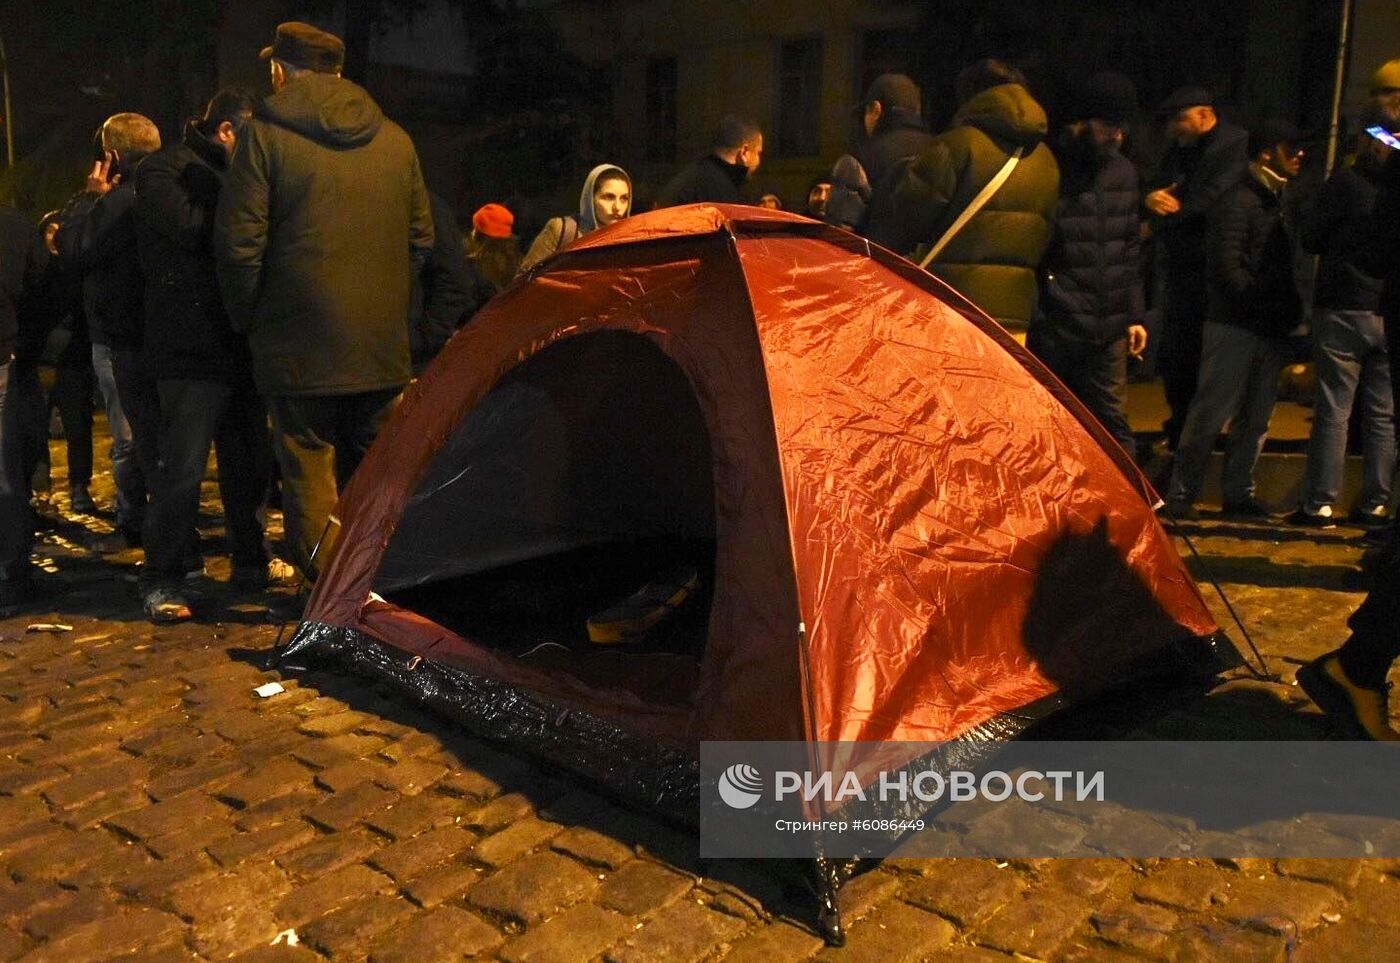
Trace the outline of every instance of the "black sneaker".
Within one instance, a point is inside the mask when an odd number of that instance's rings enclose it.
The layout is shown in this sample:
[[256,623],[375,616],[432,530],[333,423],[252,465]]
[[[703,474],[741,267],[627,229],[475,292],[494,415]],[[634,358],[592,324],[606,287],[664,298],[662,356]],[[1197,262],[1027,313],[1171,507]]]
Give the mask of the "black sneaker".
[[1242,500],[1225,502],[1222,508],[1222,514],[1227,517],[1239,519],[1254,520],[1272,520],[1275,516],[1270,510],[1253,497],[1249,497]]
[[1179,521],[1199,521],[1201,516],[1193,504],[1189,502],[1172,500],[1165,503],[1159,510],[1159,514],[1169,519]]
[[1335,529],[1337,524],[1332,506],[1323,504],[1318,510],[1310,512],[1305,507],[1301,506],[1284,519],[1290,524],[1297,526],[1318,529]]
[[97,505],[91,496],[87,485],[81,484],[70,485],[70,508],[74,513],[85,514],[90,514],[97,511]]

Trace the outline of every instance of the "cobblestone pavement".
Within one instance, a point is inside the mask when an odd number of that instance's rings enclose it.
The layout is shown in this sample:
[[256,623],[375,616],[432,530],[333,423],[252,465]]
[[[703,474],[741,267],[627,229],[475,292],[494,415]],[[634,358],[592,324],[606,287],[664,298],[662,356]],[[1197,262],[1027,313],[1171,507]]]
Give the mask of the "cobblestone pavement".
[[[960,860],[886,863],[848,883],[842,897],[850,943],[829,950],[804,926],[810,906],[794,878],[761,863],[700,864],[695,839],[460,732],[364,681],[322,672],[282,678],[286,693],[260,700],[251,690],[279,676],[261,668],[290,597],[237,595],[226,587],[227,563],[213,565],[200,623],[154,629],[140,618],[133,579],[139,553],[113,550],[108,522],[64,515],[60,500],[39,546],[48,594],[42,606],[0,621],[0,960],[58,961],[227,959],[261,963],[330,959],[418,963],[471,959],[526,961],[787,961],[791,960],[990,961],[1400,961],[1400,861]],[[1355,530],[1308,533],[1205,521],[1189,531],[1273,668],[1290,681],[1296,665],[1336,643],[1359,594],[1348,590],[1359,553]],[[1205,697],[1166,705],[1157,731],[1227,737],[1321,738],[1325,729],[1289,685],[1239,680]]]

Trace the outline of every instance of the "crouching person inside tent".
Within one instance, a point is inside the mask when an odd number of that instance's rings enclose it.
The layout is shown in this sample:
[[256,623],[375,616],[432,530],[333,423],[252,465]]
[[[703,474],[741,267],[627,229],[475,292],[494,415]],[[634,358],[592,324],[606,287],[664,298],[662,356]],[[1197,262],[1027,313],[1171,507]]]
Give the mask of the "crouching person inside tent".
[[577,217],[567,215],[550,219],[532,243],[520,265],[520,272],[526,272],[537,263],[573,241],[577,238],[628,216],[631,210],[631,179],[623,169],[611,164],[603,164],[595,167],[586,178],[581,192]]

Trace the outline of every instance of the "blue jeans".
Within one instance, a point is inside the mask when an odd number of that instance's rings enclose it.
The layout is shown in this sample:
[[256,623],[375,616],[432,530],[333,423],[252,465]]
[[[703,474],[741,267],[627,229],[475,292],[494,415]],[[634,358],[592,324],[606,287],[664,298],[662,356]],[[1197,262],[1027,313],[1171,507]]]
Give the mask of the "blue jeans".
[[113,365],[113,350],[109,345],[94,344],[92,348],[93,367],[104,402],[112,439],[110,454],[116,491],[116,512],[118,529],[140,532],[144,519],[146,500],[146,485],[138,460],[132,431],[119,397]]
[[1315,323],[1318,388],[1308,452],[1304,508],[1311,513],[1335,504],[1340,496],[1348,425],[1355,400],[1361,402],[1364,462],[1362,491],[1356,508],[1369,509],[1389,503],[1396,458],[1393,395],[1383,319],[1370,311],[1320,310]]
[[1193,503],[1198,499],[1215,440],[1228,421],[1231,425],[1223,469],[1222,488],[1226,504],[1246,501],[1254,492],[1253,472],[1264,443],[1277,394],[1277,380],[1286,360],[1286,341],[1260,336],[1238,326],[1207,322],[1204,327],[1202,352],[1196,392],[1188,410],[1176,452],[1167,501]]

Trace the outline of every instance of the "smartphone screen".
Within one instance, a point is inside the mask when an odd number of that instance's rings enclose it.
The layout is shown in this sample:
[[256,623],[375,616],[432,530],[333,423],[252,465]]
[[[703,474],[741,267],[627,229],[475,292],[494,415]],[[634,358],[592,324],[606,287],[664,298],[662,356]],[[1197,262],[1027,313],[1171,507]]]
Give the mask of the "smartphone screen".
[[1400,139],[1381,126],[1372,126],[1365,129],[1366,133],[1373,138],[1385,144],[1392,149],[1400,151]]

